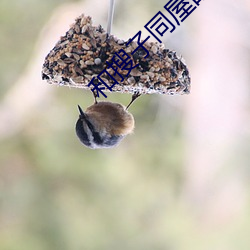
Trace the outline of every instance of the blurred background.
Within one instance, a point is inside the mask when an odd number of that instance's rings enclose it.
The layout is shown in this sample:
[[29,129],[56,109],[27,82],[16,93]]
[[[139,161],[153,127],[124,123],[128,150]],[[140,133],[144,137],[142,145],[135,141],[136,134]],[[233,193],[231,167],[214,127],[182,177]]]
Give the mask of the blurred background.
[[[0,213],[0,250],[108,250],[112,249],[127,250],[223,250],[250,250],[250,85],[250,0],[201,1],[200,6],[171,34],[165,34],[164,39],[165,46],[183,56],[189,68],[192,80],[191,94],[186,96],[171,96],[149,95],[140,97],[130,109],[136,120],[135,134],[129,136],[115,149],[91,150],[82,146],[75,135],[74,126],[78,117],[77,104],[85,108],[93,103],[92,92],[50,85],[41,80],[41,70],[44,58],[81,12],[93,17],[94,24],[106,27],[109,0],[87,0],[83,1],[57,0],[1,0],[0,5]],[[140,30],[147,36],[147,31],[142,27],[160,10],[166,14],[164,7],[166,0],[117,0],[114,19],[113,34],[126,40]],[[110,93],[107,100],[126,105],[130,100],[130,95]]]

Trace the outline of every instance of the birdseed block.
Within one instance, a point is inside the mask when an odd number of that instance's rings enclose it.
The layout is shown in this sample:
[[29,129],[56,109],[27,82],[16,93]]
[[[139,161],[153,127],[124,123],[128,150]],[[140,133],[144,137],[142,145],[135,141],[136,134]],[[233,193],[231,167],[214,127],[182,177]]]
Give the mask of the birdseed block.
[[[190,90],[190,78],[188,69],[182,57],[178,56],[175,52],[165,48],[162,44],[151,42],[146,42],[142,45],[148,50],[148,55],[145,59],[146,51],[140,47],[135,53],[131,53],[138,47],[137,41],[132,41],[127,45],[128,41],[124,41],[106,33],[102,26],[93,26],[91,16],[80,15],[64,36],[62,36],[55,46],[46,57],[42,70],[42,79],[51,84],[74,87],[78,88],[91,89],[88,85],[93,77],[97,77],[103,70],[107,70],[100,77],[107,85],[112,86],[112,91],[116,92],[125,93],[154,94],[152,93],[167,94],[188,94]],[[108,67],[107,62],[111,62],[113,56],[122,49],[129,55],[134,65],[138,64],[137,68],[133,68],[127,77],[128,71],[117,68]],[[120,83],[116,85],[114,79],[109,75],[112,75]],[[111,92],[107,88],[102,91]],[[125,77],[122,82],[120,76]]]

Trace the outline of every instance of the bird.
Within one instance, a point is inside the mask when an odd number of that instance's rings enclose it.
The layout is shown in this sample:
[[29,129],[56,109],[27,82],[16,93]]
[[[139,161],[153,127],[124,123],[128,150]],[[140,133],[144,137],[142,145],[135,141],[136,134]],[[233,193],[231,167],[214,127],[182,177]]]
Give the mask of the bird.
[[129,107],[140,94],[136,92],[132,97],[132,99],[128,106],[126,107],[121,104],[108,101],[104,101],[96,102],[96,96],[94,95],[95,99],[95,103],[89,107],[84,112],[78,104],[79,116],[75,126],[76,134],[82,144],[91,149],[110,148],[117,146],[121,141],[125,137],[133,132],[135,125],[134,117],[128,110]]

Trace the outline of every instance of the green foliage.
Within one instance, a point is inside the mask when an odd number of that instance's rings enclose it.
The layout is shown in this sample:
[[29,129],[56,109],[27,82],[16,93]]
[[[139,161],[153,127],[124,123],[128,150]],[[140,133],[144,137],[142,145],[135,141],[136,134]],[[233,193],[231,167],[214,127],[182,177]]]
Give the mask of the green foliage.
[[[179,101],[178,97],[151,95],[140,97],[130,111],[134,114],[136,125],[135,133],[126,138],[117,148],[102,150],[91,150],[82,146],[75,135],[74,127],[78,114],[76,104],[86,107],[94,101],[91,92],[48,85],[48,88],[56,88],[54,96],[45,103],[42,112],[38,110],[19,133],[10,138],[0,141],[0,250],[7,250],[129,250],[198,250],[223,249],[232,250],[236,249],[249,250],[250,217],[248,211],[242,211],[242,219],[238,220],[234,219],[223,227],[216,225],[211,228],[202,228],[198,210],[194,212],[185,201],[184,189],[185,161],[185,152],[183,130],[183,111],[170,103],[170,99]],[[67,1],[57,0],[24,0],[16,1],[0,0],[0,52],[1,56],[0,65],[1,98],[24,69],[29,59],[40,30],[56,6]],[[127,105],[131,96],[111,93],[107,99]],[[126,1],[121,1],[118,13],[122,13]],[[146,8],[156,7],[154,1],[150,1]],[[117,22],[124,22],[124,17]],[[160,1],[162,6],[166,2]],[[184,106],[180,100],[179,105]]]
[[33,49],[42,26],[50,16],[55,7],[64,2],[70,2],[66,0],[52,0],[54,1],[46,0],[41,1],[39,0],[14,0],[10,1],[6,0],[1,0],[0,5],[0,53],[1,57],[0,64],[0,97],[2,97],[5,92],[15,81],[25,68]]

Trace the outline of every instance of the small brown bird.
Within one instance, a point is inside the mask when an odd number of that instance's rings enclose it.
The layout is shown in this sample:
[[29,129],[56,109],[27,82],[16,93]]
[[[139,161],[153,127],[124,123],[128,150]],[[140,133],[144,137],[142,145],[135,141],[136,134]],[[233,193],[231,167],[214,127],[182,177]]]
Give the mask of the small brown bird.
[[[78,104],[78,108],[80,113],[79,118],[76,124],[76,133],[81,142],[86,146],[93,149],[102,148],[109,148],[118,145],[121,140],[127,135],[133,132],[134,126],[134,119],[132,115],[127,110],[123,105],[105,101],[100,102],[96,102],[91,106],[87,108],[85,113]],[[128,106],[133,102],[131,102]]]

